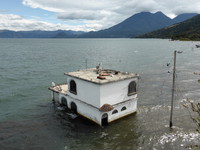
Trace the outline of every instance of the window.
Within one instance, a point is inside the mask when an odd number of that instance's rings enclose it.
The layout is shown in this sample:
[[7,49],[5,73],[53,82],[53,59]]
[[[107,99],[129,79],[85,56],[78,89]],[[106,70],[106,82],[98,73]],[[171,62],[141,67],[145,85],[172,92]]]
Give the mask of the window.
[[74,94],[77,94],[76,82],[73,80],[71,80],[70,83],[70,90],[69,91]]
[[65,106],[69,106],[67,104],[67,99],[64,97],[62,97],[61,100],[61,104]]
[[127,109],[125,106],[123,107],[122,107],[121,111],[123,111]]
[[137,82],[134,81],[130,82],[130,83],[128,87],[128,96],[130,96],[136,94],[136,83]]
[[76,115],[77,113],[77,105],[73,102],[71,102],[71,109]]
[[117,112],[119,111],[115,110],[111,113],[114,114],[119,113]]

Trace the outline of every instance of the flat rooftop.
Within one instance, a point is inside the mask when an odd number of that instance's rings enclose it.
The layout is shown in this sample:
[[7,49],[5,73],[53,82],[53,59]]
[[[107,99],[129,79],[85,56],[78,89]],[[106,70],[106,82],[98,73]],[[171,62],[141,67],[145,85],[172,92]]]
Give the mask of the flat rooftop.
[[92,82],[98,84],[105,84],[107,83],[119,81],[134,78],[138,78],[139,76],[140,75],[136,73],[122,72],[114,70],[107,69],[103,69],[89,68],[91,69],[86,69],[77,71],[75,72],[71,72],[65,73],[65,75],[73,77],[87,81]]

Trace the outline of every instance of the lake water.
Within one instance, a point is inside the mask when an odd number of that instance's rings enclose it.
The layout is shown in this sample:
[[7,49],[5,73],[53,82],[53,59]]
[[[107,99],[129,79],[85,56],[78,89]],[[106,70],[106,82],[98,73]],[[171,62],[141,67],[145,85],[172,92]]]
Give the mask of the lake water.
[[[200,50],[194,47],[199,42],[185,42],[154,39],[0,39],[0,149],[5,150],[100,150],[104,149],[123,150],[149,149],[158,150],[163,149],[167,150],[188,149],[188,147],[200,144],[200,135],[195,131],[197,128],[196,124],[192,121],[189,110],[183,107],[184,99],[189,98],[196,102],[200,102],[200,83],[197,82],[200,77],[192,72],[200,72]],[[51,82],[60,83],[66,82],[66,77],[63,72],[75,71],[86,67],[86,59],[88,67],[94,67],[100,63],[106,68],[138,73],[141,75],[138,98],[138,109],[137,113],[114,122],[105,127],[101,127],[86,120],[80,117],[73,119],[67,112],[63,111],[59,107],[52,104],[50,91],[47,89]],[[183,54],[177,54],[177,77],[175,103],[173,121],[174,128],[169,130],[169,120],[171,96],[173,53],[174,50],[182,50]],[[172,64],[167,67],[167,63]]]

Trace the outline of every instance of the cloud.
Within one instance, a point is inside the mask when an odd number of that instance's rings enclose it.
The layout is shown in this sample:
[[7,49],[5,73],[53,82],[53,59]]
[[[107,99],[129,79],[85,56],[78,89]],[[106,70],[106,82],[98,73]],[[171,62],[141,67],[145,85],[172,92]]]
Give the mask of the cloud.
[[22,31],[39,30],[49,31],[58,30],[66,30],[83,31],[88,31],[93,30],[96,28],[98,28],[98,25],[97,24],[93,24],[87,23],[87,25],[71,25],[55,24],[42,21],[40,21],[33,19],[26,19],[18,15],[10,14],[0,14],[0,30],[7,30]]
[[[73,12],[77,14],[76,12],[81,12],[86,14],[84,15],[80,15],[80,19],[84,19],[88,12],[92,12],[101,13],[102,11],[106,11],[111,13],[116,12],[118,12],[124,14],[122,10],[124,10],[125,14],[127,15],[131,15],[136,12],[147,11],[164,11],[167,13],[172,13],[176,14],[180,11],[189,12],[193,11],[198,12],[200,12],[199,7],[200,1],[198,0],[189,0],[191,1],[185,0],[142,0],[144,1],[138,0],[131,0],[127,1],[121,0],[83,0],[64,0],[57,2],[59,1],[51,0],[23,0],[23,4],[33,8],[39,8],[50,11],[58,13],[63,13],[68,14],[66,13],[72,14]],[[83,18],[81,17],[84,16]]]
[[71,20],[83,19],[88,20],[98,20],[103,18],[103,15],[100,13],[99,13],[92,11],[78,11],[74,12],[69,12],[59,13],[57,16],[58,19]]
[[[58,1],[54,0],[23,0],[22,4],[31,8],[37,8],[45,10],[51,12],[55,13],[55,19],[56,19],[65,24],[55,24],[34,20],[29,19],[29,20],[21,18],[21,24],[15,20],[16,24],[20,25],[20,29],[23,25],[27,29],[33,28],[34,29],[38,28],[51,30],[56,29],[59,27],[62,29],[69,29],[89,31],[90,30],[98,30],[107,28],[112,26],[124,20],[134,14],[144,11],[154,12],[161,11],[167,15],[172,17],[178,15],[182,13],[200,13],[200,1],[198,0],[155,0],[127,0],[129,1],[121,0],[62,0]],[[40,27],[35,27],[32,25],[40,25]],[[13,19],[10,19],[12,25],[14,21],[11,21]],[[71,22],[77,22],[74,24]],[[44,26],[48,26],[45,28]]]
[[4,13],[8,11],[9,10],[4,9],[0,9],[0,13]]
[[114,25],[120,22],[134,14],[144,11],[148,11],[152,12],[161,11],[169,16],[173,16],[177,15],[181,13],[186,13],[195,12],[200,13],[200,1],[198,0],[169,0],[127,0],[129,1],[121,0],[65,0],[60,1],[50,0],[23,0],[23,4],[30,7],[43,9],[48,11],[55,12],[57,16],[57,19],[65,20],[81,20],[85,23],[93,21],[94,24],[99,27],[104,28]]
[[[40,0],[42,1],[38,0],[23,0],[22,4],[23,2],[23,6],[24,5],[28,6],[32,8],[39,8],[53,12],[63,12],[61,8],[60,8],[62,4],[63,3],[52,0],[48,1],[49,0]],[[50,5],[54,4],[53,5],[53,6]],[[61,5],[58,5],[59,4]]]

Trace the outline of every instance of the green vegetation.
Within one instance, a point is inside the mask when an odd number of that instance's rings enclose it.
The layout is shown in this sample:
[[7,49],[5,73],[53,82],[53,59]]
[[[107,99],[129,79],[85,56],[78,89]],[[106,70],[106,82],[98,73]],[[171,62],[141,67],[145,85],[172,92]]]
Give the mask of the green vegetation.
[[[196,132],[197,131],[200,135],[200,102],[194,103],[196,102],[194,102],[188,98],[186,98],[186,100],[182,105],[186,108],[187,108],[190,114],[191,119],[194,121],[197,126]],[[191,145],[193,146],[188,146],[187,148],[195,150],[200,149],[200,145]],[[200,75],[200,72],[194,72],[195,75]],[[198,81],[200,84],[200,79]]]
[[[200,126],[200,103],[195,103],[192,101],[188,99],[187,98],[187,103],[185,104],[183,104],[183,106],[192,110],[195,114],[194,113],[195,117],[191,115],[192,120],[196,123],[199,128]],[[197,130],[200,134],[200,130],[197,129]]]
[[186,35],[186,34],[175,35],[171,37],[172,40],[176,40],[187,41],[192,41],[190,40],[195,41],[200,41],[200,34],[196,34],[198,33],[194,34],[190,34]]
[[137,37],[140,38],[160,38],[176,40],[186,40],[199,41],[200,39],[200,15],[198,15],[190,19],[185,21],[178,24],[174,24],[174,25],[158,30],[150,33],[148,33]]
[[[182,105],[186,108],[190,110],[188,111],[191,111],[192,109],[193,114],[190,112],[190,115],[193,121],[196,123],[197,127],[198,128],[200,128],[200,103],[195,103],[192,101],[188,99],[186,99],[186,103]],[[199,150],[200,149],[200,145],[190,145],[192,146],[187,146],[186,148],[195,150]],[[197,132],[200,133],[200,130],[199,129],[196,129]]]

